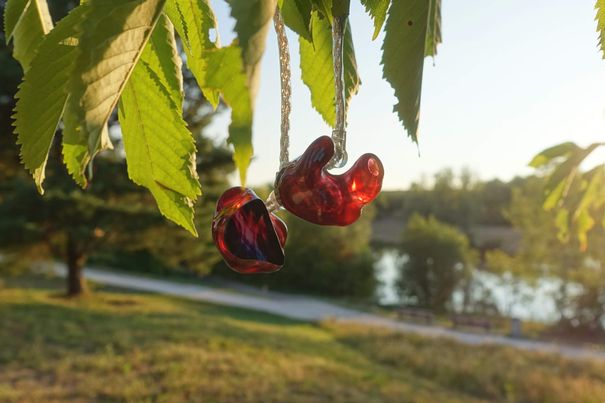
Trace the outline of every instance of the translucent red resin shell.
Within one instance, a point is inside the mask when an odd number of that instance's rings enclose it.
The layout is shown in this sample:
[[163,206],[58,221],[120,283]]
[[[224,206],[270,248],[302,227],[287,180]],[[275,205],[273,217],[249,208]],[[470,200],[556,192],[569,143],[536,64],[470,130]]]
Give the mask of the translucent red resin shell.
[[229,267],[238,273],[270,273],[278,270],[284,265],[284,247],[287,236],[287,228],[284,222],[268,211],[265,204],[250,188],[235,187],[225,191],[217,203],[216,211],[212,223],[212,233],[215,244]]
[[293,214],[314,224],[345,226],[355,222],[361,214],[362,208],[376,198],[381,189],[384,172],[383,165],[377,156],[369,153],[361,156],[348,171],[340,175],[334,175],[328,172],[325,167],[334,155],[334,144],[331,138],[327,136],[322,136],[314,141],[300,157],[290,163],[279,172],[276,179],[275,192],[278,200],[283,207]]

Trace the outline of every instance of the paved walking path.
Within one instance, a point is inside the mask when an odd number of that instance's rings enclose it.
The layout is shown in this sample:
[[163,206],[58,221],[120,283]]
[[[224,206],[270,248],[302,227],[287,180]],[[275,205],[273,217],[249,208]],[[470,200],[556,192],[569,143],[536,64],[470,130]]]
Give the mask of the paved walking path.
[[[243,293],[237,289],[213,288],[199,285],[179,283],[166,280],[158,280],[130,274],[123,274],[97,268],[85,268],[85,274],[88,279],[103,284],[135,290],[152,292],[200,301],[261,311],[293,319],[308,321],[319,321],[329,319],[339,322],[352,323],[386,328],[399,331],[434,337],[447,337],[466,344],[496,344],[534,351],[560,354],[569,358],[587,358],[605,361],[605,350],[593,350],[548,342],[517,339],[497,335],[469,333],[441,327],[408,323],[373,314],[347,308],[312,297],[287,294],[269,291],[261,293]],[[65,276],[65,268],[57,265],[56,273]]]

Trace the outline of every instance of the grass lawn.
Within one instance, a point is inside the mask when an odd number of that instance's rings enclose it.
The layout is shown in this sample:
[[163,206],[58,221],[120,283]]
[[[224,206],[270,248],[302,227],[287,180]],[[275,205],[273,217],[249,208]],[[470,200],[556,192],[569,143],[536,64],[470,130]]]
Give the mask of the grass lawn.
[[288,320],[269,315],[159,296],[98,289],[94,295],[80,300],[69,300],[59,296],[63,283],[9,280],[0,291],[0,402],[49,402],[84,401],[183,402],[456,402],[501,401],[541,402],[605,402],[605,364],[566,360],[556,356],[522,352],[504,347],[470,347],[446,340],[432,339],[330,323],[316,325]]

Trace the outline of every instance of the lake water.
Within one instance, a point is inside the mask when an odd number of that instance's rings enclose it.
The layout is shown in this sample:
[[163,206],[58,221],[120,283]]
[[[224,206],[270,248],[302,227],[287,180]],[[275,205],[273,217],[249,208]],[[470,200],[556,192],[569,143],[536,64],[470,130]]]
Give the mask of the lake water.
[[[551,296],[559,287],[559,282],[551,279],[545,279],[538,281],[534,287],[522,282],[518,287],[517,294],[522,297],[516,299],[512,285],[504,284],[497,276],[479,271],[475,276],[475,281],[482,287],[490,290],[494,302],[502,314],[524,320],[551,322],[557,320],[558,316],[554,303]],[[382,252],[377,265],[377,276],[380,283],[377,290],[377,296],[380,304],[397,304],[399,300],[396,285],[398,277],[398,263],[401,259],[395,251],[387,250]],[[455,293],[454,298],[454,303],[459,305],[462,299],[462,293]]]

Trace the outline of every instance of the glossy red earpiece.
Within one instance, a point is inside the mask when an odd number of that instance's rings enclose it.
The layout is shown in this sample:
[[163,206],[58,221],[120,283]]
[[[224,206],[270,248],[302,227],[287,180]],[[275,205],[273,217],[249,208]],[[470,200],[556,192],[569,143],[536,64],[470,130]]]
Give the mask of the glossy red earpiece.
[[241,273],[270,273],[278,270],[284,265],[284,247],[287,236],[287,228],[284,222],[268,211],[265,204],[250,188],[235,187],[225,191],[218,201],[212,224],[212,233],[215,244],[228,266],[235,271]]
[[331,138],[327,136],[322,136],[314,141],[300,157],[290,163],[279,172],[276,179],[275,192],[278,200],[283,207],[293,214],[310,222],[321,225],[332,225],[345,226],[354,222],[359,218],[362,208],[376,198],[381,189],[384,172],[383,165],[377,156],[373,154],[365,154],[360,157],[347,172],[340,175],[334,175],[328,172],[325,167],[334,155],[334,144]]

